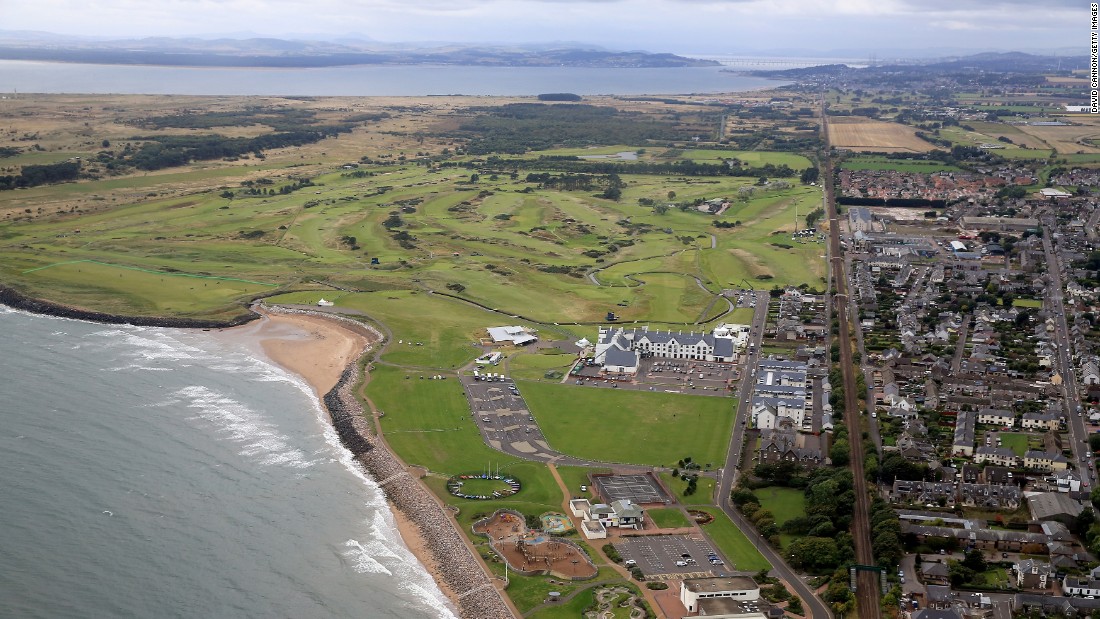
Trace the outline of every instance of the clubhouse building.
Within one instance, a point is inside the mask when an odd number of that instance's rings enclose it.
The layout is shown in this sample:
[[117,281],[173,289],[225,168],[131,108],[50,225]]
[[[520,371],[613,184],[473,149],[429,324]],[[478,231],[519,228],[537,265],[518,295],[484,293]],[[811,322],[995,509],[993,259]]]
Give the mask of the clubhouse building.
[[709,334],[703,333],[650,330],[648,326],[639,328],[607,327],[600,328],[594,356],[595,362],[603,367],[604,371],[631,374],[637,373],[640,359],[651,357],[657,358],[732,363],[747,344],[749,329],[748,325],[732,325],[722,324]]

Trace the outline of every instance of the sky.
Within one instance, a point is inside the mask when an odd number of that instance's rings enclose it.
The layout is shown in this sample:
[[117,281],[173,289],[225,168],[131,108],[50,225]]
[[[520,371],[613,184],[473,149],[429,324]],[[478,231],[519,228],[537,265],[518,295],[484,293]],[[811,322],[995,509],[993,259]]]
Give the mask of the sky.
[[612,49],[695,54],[734,55],[779,50],[824,52],[845,49],[860,59],[951,55],[967,50],[1089,53],[1089,3],[1078,0],[469,0],[173,0],[0,0],[0,28],[110,37],[248,35],[315,39],[355,34],[386,42],[438,41],[489,44],[566,41],[601,45]]

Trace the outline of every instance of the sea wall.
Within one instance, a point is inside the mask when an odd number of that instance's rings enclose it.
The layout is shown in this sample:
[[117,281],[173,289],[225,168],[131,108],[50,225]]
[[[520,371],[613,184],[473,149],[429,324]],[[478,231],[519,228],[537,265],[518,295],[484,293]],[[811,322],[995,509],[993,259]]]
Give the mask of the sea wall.
[[[374,480],[379,483],[390,504],[417,527],[435,564],[435,574],[446,587],[461,597],[456,602],[461,616],[466,619],[512,619],[513,614],[467,544],[461,532],[430,491],[407,471],[407,467],[394,455],[384,443],[374,438],[354,390],[358,377],[359,360],[368,352],[368,348],[346,367],[338,383],[322,398],[343,445],[352,452]],[[333,315],[275,307],[265,307],[272,311],[316,315],[332,319]],[[355,321],[349,321],[372,332],[379,342],[382,336],[369,327]]]

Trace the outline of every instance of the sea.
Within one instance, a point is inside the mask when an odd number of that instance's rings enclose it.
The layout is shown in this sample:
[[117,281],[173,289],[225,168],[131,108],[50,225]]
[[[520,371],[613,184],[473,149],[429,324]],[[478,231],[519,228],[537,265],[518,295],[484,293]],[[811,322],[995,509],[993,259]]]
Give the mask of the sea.
[[433,580],[402,543],[381,491],[341,446],[310,387],[244,345],[216,332],[98,324],[24,313],[0,306],[0,561],[0,617],[58,619],[100,617],[123,618],[443,618],[456,616]]
[[[409,66],[364,65],[318,68],[213,68],[132,65],[99,65],[72,63],[0,60],[0,97],[11,97],[23,93],[152,94],[160,95],[349,96],[429,96],[436,95],[529,96],[543,93],[568,92],[583,95],[697,94],[739,92],[776,87],[787,82],[744,75],[722,66],[662,68],[502,67],[413,65]],[[738,70],[775,67],[737,66]]]

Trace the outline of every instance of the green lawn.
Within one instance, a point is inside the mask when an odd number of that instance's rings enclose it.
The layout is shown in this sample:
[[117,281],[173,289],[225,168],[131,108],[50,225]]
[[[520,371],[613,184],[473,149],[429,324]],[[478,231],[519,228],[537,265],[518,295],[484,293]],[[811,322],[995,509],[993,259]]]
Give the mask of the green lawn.
[[271,290],[276,284],[225,277],[162,271],[82,260],[74,262],[64,262],[32,269],[24,273],[25,277],[34,281],[35,285],[53,288],[59,292],[52,298],[65,303],[121,314],[153,316],[173,315],[194,316],[228,313],[242,313],[247,300],[258,293]]
[[733,565],[729,566],[731,569],[754,572],[764,569],[770,569],[770,565],[748,539],[718,507],[700,508],[715,518],[710,524],[703,525],[702,529],[714,542]]
[[679,508],[660,508],[647,510],[646,513],[660,529],[673,528],[678,528],[691,526],[691,523]]
[[686,496],[687,483],[680,478],[673,478],[671,474],[662,472],[660,478],[665,487],[671,491],[675,499],[685,506],[703,505],[712,504],[716,480],[710,477],[700,476],[696,483],[696,493]]
[[510,377],[518,379],[553,382],[560,382],[561,378],[551,379],[544,377],[548,371],[557,371],[566,374],[570,371],[577,358],[576,354],[546,354],[522,352],[507,358],[507,370]]
[[768,487],[754,490],[754,494],[758,497],[762,508],[771,511],[777,524],[781,525],[792,519],[805,516],[805,495],[801,490],[779,487]]
[[1012,304],[1015,307],[1040,308],[1042,307],[1042,300],[1038,299],[1020,298],[1014,298]]
[[430,380],[427,373],[404,370],[383,365],[374,368],[366,393],[377,408],[385,413],[381,420],[383,431],[389,444],[407,463],[423,466],[446,475],[481,471],[490,464],[507,465],[518,461],[484,445],[480,434],[472,419],[464,391],[455,376],[444,380]]
[[597,461],[673,466],[679,459],[690,456],[697,462],[717,464],[723,461],[731,432],[736,401],[730,398],[646,392],[602,387],[587,387],[519,381],[517,385],[552,447],[566,454]]
[[[589,476],[590,474],[605,473],[611,473],[610,469],[589,468],[585,467],[557,466],[558,473],[569,490],[571,497],[589,498],[591,501],[596,498],[593,485]],[[579,487],[583,485],[589,489],[585,492],[582,492]]]
[[1003,447],[1011,449],[1018,457],[1023,457],[1028,450],[1029,434],[1025,433],[1013,433],[1001,432],[998,435],[1002,442]]

